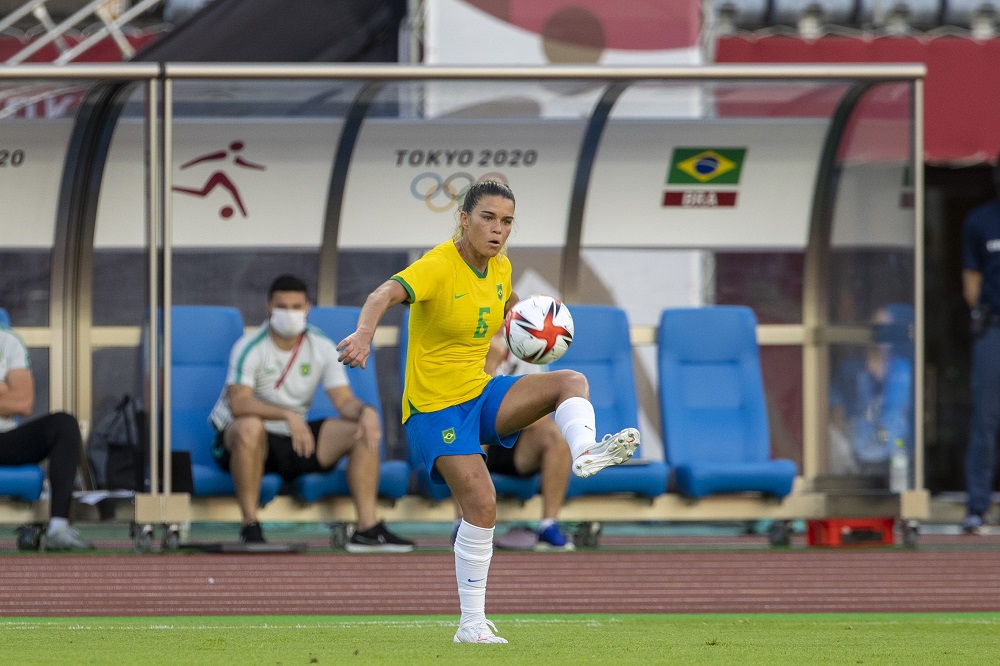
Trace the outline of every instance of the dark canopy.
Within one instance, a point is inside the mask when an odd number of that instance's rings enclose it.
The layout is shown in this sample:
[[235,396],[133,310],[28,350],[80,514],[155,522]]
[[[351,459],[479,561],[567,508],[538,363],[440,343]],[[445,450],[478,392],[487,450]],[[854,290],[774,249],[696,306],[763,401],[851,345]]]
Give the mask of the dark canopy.
[[145,62],[181,61],[196,62],[393,62],[397,60],[398,26],[405,10],[405,2],[391,0],[213,0],[202,9],[158,40],[136,54],[132,61]]

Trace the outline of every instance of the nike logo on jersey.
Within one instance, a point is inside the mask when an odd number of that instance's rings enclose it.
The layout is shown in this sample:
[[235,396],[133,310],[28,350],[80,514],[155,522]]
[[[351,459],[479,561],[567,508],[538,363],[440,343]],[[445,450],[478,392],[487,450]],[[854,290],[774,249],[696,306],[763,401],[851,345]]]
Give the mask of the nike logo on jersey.
[[469,293],[467,292],[465,293],[459,294],[455,294],[454,297],[456,300],[463,297]]

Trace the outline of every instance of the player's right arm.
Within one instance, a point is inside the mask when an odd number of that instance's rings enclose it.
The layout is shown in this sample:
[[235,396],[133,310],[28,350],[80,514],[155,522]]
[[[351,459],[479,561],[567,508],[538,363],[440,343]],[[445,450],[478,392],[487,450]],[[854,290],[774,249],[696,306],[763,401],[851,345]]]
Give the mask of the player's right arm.
[[360,366],[364,368],[370,353],[372,340],[377,326],[387,310],[391,307],[409,300],[409,295],[406,289],[397,280],[389,279],[373,291],[366,300],[359,315],[356,330],[337,345],[337,349],[340,353],[338,360],[342,363],[351,367]]

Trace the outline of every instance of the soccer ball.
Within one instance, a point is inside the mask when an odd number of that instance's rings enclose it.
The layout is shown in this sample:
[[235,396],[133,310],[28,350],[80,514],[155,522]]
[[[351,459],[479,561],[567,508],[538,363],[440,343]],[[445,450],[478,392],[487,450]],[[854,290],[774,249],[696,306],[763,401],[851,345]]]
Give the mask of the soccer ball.
[[534,295],[519,301],[510,311],[504,322],[504,337],[511,352],[520,359],[535,364],[545,364],[555,361],[565,353],[573,339],[574,331],[573,319],[568,307],[556,298],[545,295]]

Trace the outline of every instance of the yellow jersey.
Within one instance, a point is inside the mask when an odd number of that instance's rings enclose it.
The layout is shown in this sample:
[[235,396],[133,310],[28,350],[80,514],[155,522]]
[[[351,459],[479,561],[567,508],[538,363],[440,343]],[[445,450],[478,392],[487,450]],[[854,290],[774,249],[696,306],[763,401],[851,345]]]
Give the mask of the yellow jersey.
[[449,240],[437,246],[405,269],[392,277],[406,289],[410,302],[409,333],[402,410],[404,423],[412,413],[435,411],[461,403],[479,396],[491,378],[483,369],[491,338],[502,324],[506,303],[512,294],[511,265],[506,256],[498,255],[490,259],[485,272],[481,273],[466,263],[459,253],[453,241]]

